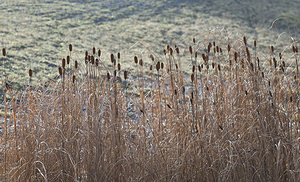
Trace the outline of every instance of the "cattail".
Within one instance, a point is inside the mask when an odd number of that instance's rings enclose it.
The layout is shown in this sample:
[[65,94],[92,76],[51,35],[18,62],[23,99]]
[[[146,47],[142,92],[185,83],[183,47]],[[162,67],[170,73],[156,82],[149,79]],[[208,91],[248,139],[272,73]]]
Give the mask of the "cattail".
[[162,70],[164,67],[164,63],[162,62],[160,67],[161,67]]
[[134,56],[134,61],[136,65],[138,62],[138,60],[137,56]]
[[96,54],[96,48],[94,46],[92,50],[93,50],[93,55]]
[[214,55],[216,52],[216,48],[214,46],[213,51]]
[[170,47],[171,46],[167,45],[167,49],[169,52]]
[[175,67],[177,71],[178,69],[178,64],[176,62]]
[[271,44],[270,49],[270,50],[271,55],[274,51],[274,48]]
[[232,66],[232,60],[229,60],[230,69]]
[[263,79],[264,77],[264,72],[261,72],[262,76]]
[[60,67],[58,68],[59,74],[61,77],[62,75],[62,68]]
[[298,53],[298,48],[299,47],[295,46],[295,52]]
[[98,53],[99,58],[101,55],[101,50],[99,48]]
[[173,49],[171,47],[169,50],[170,52],[171,57],[173,54]]
[[293,102],[293,99],[291,95],[290,98],[290,102]]
[[142,66],[143,66],[143,60],[141,58],[139,61],[139,65]]
[[164,48],[163,53],[165,56],[166,54],[166,50]]
[[99,59],[98,61],[97,57],[95,63],[96,67],[98,67],[99,63]]
[[157,62],[156,66],[156,70],[159,71],[160,67],[160,62]]
[[177,49],[175,49],[177,54],[181,53],[180,52],[178,47],[175,48]]
[[120,59],[120,53],[119,51],[117,55],[118,59]]
[[69,51],[72,52],[72,44],[69,44]]
[[234,59],[236,63],[237,61],[238,53],[236,51],[234,54]]
[[219,63],[218,66],[218,71],[221,71],[221,68]]
[[152,71],[152,65],[150,65],[150,71]]
[[245,95],[248,95],[248,93],[245,89]]
[[244,35],[243,40],[244,44],[247,45],[247,41],[245,36]]
[[127,73],[128,75],[127,71],[124,71],[124,78],[126,81],[127,77]]
[[91,58],[91,63],[94,65],[95,60],[93,55],[92,57],[91,55],[90,60]]
[[215,48],[216,43],[215,45],[215,41],[213,41],[213,45]]
[[121,66],[119,62],[118,64],[117,68],[118,66],[118,71],[120,71],[121,70]]
[[198,71],[201,72],[201,67],[202,66],[198,65]]
[[283,67],[286,67],[285,61],[282,62]]
[[6,90],[10,90],[9,84],[6,82],[5,85]]
[[214,61],[212,64],[212,68],[214,69],[215,65]]
[[194,74],[191,74],[191,81],[194,82]]
[[220,48],[219,52],[220,51],[221,54],[222,52],[222,48],[220,46],[219,50]]
[[108,71],[107,73],[107,80],[111,79],[110,78],[110,75]]
[[67,56],[67,63],[69,66],[70,60],[70,56]]
[[216,52],[220,52],[219,47],[220,46],[216,46]]
[[211,43],[209,43],[208,47],[207,51],[208,49],[208,53],[210,53],[211,45],[212,47]]
[[193,47],[189,46],[189,51],[191,55],[192,53],[192,48]]
[[29,77],[32,77],[33,73],[32,69],[29,69]]
[[277,64],[277,62],[274,56],[273,61],[273,63],[276,70]]
[[114,60],[114,56],[115,55],[111,54],[111,63],[114,63],[115,58]]
[[193,74],[195,71],[195,65],[193,65],[192,70]]
[[154,62],[154,58],[152,54],[150,54],[150,57],[153,62]]
[[114,77],[116,77],[117,73],[115,69],[114,72]]
[[246,47],[247,60],[250,62],[250,53],[248,47]]
[[85,56],[87,59],[88,55],[88,51],[85,52]]
[[177,89],[175,89],[174,92],[175,95],[177,95]]
[[79,68],[78,67],[78,63],[76,59],[75,64],[75,69]]
[[194,45],[196,42],[194,37],[193,40]]
[[202,53],[202,58],[204,62],[206,62],[206,58],[204,53]]
[[73,84],[75,82],[76,78],[75,74],[74,76],[73,74],[72,80]]
[[252,71],[254,71],[254,66],[252,62],[251,61],[250,66]]
[[227,47],[228,53],[229,53],[231,49],[231,45],[228,43]]
[[185,87],[183,85],[182,89],[182,93],[184,96],[185,92]]
[[282,55],[280,51],[279,55],[280,61],[282,59]]
[[257,44],[256,40],[254,40],[254,46],[256,49]]
[[2,50],[2,54],[5,58],[6,54],[6,49],[4,47]]
[[195,52],[195,58],[197,58],[197,52]]
[[62,66],[64,70],[65,68],[65,58],[63,58],[62,61]]

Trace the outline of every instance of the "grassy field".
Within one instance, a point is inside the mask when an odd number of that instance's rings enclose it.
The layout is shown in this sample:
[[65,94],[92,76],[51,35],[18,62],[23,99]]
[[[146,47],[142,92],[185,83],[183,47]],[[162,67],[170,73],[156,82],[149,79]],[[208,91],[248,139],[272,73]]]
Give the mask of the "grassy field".
[[104,58],[109,60],[110,53],[120,52],[127,56],[124,61],[132,60],[133,56],[149,50],[156,53],[162,53],[161,48],[172,41],[180,46],[185,47],[196,35],[202,41],[210,31],[213,35],[219,29],[227,29],[229,37],[246,35],[252,41],[257,38],[259,46],[266,48],[272,45],[281,48],[291,44],[291,36],[298,40],[300,25],[299,1],[253,1],[237,2],[232,0],[224,1],[218,0],[213,2],[208,0],[187,2],[178,0],[173,2],[165,1],[102,1],[98,2],[90,1],[83,2],[79,1],[16,1],[6,0],[1,2],[0,9],[1,14],[0,46],[6,48],[8,56],[5,60],[1,58],[0,63],[1,75],[4,70],[11,83],[11,87],[20,88],[28,82],[28,69],[33,69],[34,76],[33,83],[55,77],[58,64],[66,54],[68,44],[72,43],[74,48],[74,59],[78,59],[81,64],[83,59],[82,54],[88,49],[95,46],[105,52]]
[[299,6],[297,1],[249,1],[245,2],[231,1],[173,1],[118,1],[84,2],[71,0],[64,1],[5,1],[0,5],[1,17],[1,50],[0,61],[1,67],[0,166],[0,181],[276,181],[300,181],[300,83],[298,42],[299,36]]

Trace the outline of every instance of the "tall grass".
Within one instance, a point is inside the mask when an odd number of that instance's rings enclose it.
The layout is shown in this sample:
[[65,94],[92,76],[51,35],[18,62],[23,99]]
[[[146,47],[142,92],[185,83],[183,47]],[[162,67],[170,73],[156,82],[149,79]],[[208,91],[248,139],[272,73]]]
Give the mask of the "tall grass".
[[[300,177],[300,133],[298,51],[295,43],[286,52],[276,53],[276,48],[272,48],[269,55],[257,58],[256,41],[252,47],[245,38],[233,42],[217,41],[201,43],[193,39],[193,43],[186,49],[175,45],[168,45],[163,55],[151,55],[143,59],[137,57],[133,58],[136,69],[132,71],[121,69],[122,58],[118,52],[117,61],[111,53],[111,65],[106,65],[100,51],[93,48],[91,55],[86,50],[85,61],[75,61],[72,56],[72,45],[69,45],[69,53],[66,66],[64,58],[58,72],[59,80],[42,87],[28,87],[14,96],[8,104],[8,112],[12,112],[5,123],[5,134],[2,133],[0,147],[0,181],[298,181]],[[182,59],[186,59],[184,52],[190,52],[190,76],[184,76]]]

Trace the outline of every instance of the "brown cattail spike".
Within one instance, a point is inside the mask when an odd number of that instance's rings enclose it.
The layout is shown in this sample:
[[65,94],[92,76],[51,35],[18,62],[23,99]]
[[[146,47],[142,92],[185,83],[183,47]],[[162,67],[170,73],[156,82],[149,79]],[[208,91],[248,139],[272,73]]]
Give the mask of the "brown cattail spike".
[[62,68],[60,67],[58,69],[60,77],[62,74]]
[[29,69],[29,77],[32,77],[33,72],[32,69]]
[[96,54],[96,49],[97,48],[93,47],[93,54]]
[[244,35],[243,40],[244,44],[247,45],[247,41],[245,36]]
[[120,59],[120,53],[119,51],[117,55],[118,59]]
[[160,67],[161,67],[162,70],[164,67],[164,63],[162,62]]
[[76,59],[75,64],[75,69],[79,68],[78,67],[78,63]]
[[194,74],[191,74],[191,81],[194,82]]
[[73,75],[72,82],[75,83],[76,77],[77,76]]
[[126,81],[127,77],[127,73],[128,75],[127,71],[124,71],[124,78]]
[[152,65],[150,65],[150,71],[152,71],[153,67],[152,69]]
[[256,49],[257,44],[256,40],[254,40],[254,46]]
[[156,70],[159,71],[160,67],[160,62],[157,62],[156,66]]
[[270,53],[274,53],[274,48],[271,44],[270,49]]
[[138,60],[137,56],[134,56],[134,61],[136,65],[138,62]]
[[108,71],[107,73],[107,80],[111,79],[110,78],[110,75]]
[[69,44],[69,51],[72,52],[72,44]]
[[194,45],[196,42],[194,37],[193,40]]
[[189,46],[189,51],[191,55],[192,53],[192,48],[193,47]]
[[142,66],[143,66],[143,60],[141,58],[139,61],[139,65]]
[[228,42],[227,49],[229,53],[231,49],[231,46]]
[[115,55],[111,54],[111,63],[114,63],[114,56]]
[[181,53],[179,52],[179,48],[177,46],[176,49],[175,49],[177,54]]
[[118,66],[118,71],[120,71],[121,70],[121,66],[119,62],[118,64],[117,68]]
[[65,58],[63,58],[62,61],[62,66],[64,70],[65,68]]
[[99,58],[101,55],[101,50],[99,48],[98,53]]
[[2,54],[5,58],[6,54],[6,49],[4,47],[2,50]]
[[10,90],[9,84],[6,82],[5,85],[6,90]]
[[170,52],[171,57],[173,54],[173,49],[171,47],[169,50]]
[[69,66],[70,60],[70,56],[67,56],[67,63]]
[[165,56],[166,54],[166,50],[164,48],[163,53]]

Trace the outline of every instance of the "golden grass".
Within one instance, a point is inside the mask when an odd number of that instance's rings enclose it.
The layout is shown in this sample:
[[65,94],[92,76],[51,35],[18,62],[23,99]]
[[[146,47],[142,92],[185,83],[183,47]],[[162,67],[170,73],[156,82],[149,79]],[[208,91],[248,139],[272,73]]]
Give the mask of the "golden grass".
[[[29,87],[17,94],[12,91],[7,91],[8,95],[14,95],[6,107],[7,118],[0,142],[0,181],[296,181],[300,179],[299,90],[298,52],[296,44],[284,52],[276,53],[276,48],[271,48],[270,54],[259,59],[256,54],[256,42],[253,48],[244,36],[241,40],[229,41],[225,44],[207,41],[202,45],[195,38],[187,49],[169,44],[163,55],[137,56],[133,58],[132,65],[136,67],[135,71],[122,70],[122,55],[111,54],[111,66],[105,65],[100,50],[93,49],[90,54],[86,52],[84,61],[77,62],[71,55],[73,45],[69,45],[68,65],[63,61],[58,73],[60,79],[45,86]],[[181,71],[182,59],[186,58],[182,52],[188,52],[190,59],[190,72]]]

